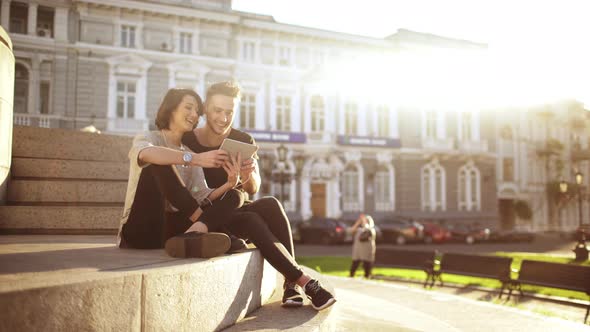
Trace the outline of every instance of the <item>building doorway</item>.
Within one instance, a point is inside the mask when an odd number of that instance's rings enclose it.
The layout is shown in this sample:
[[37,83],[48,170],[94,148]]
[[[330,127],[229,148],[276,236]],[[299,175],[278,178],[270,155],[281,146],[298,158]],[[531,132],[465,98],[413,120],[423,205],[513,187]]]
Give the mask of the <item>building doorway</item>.
[[315,217],[326,217],[326,183],[312,183],[311,186],[311,205],[312,215]]
[[515,225],[515,218],[514,199],[499,199],[499,206],[500,224],[501,228],[505,230],[509,230],[514,229]]

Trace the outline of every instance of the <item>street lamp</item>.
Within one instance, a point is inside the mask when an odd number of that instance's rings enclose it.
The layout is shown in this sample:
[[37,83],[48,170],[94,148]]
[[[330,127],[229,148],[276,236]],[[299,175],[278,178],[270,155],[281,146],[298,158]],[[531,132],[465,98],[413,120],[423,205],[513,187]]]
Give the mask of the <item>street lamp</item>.
[[280,202],[284,205],[284,183],[285,165],[287,153],[287,147],[286,147],[282,144],[277,147],[278,164],[279,174],[280,193],[279,198]]
[[[588,260],[589,255],[588,250],[586,246],[585,239],[585,235],[586,234],[582,233],[579,238],[575,248],[572,250],[575,254],[575,261],[584,261]],[[575,175],[575,180],[578,187],[578,197],[579,219],[579,225],[582,226],[582,190],[583,174],[578,171]]]

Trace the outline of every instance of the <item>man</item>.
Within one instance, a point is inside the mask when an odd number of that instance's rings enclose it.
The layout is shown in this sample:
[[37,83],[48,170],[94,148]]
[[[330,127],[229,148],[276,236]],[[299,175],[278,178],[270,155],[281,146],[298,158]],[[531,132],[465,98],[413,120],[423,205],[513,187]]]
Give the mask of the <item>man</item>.
[[[253,202],[249,202],[235,212],[228,226],[233,233],[237,224],[250,223],[250,229],[244,229],[241,234],[235,233],[251,240],[261,251],[264,257],[280,272],[285,276],[296,274],[291,270],[299,268],[294,259],[294,249],[290,226],[289,222],[281,205],[274,197],[265,197]],[[234,117],[239,106],[240,96],[240,89],[238,85],[232,82],[221,82],[212,85],[207,91],[204,109],[206,125],[187,133],[183,137],[183,143],[197,153],[205,152],[218,149],[225,138],[231,139],[255,145],[254,139],[248,133],[232,128]],[[303,305],[303,298],[297,286],[298,283],[312,300],[312,304],[316,309],[320,310],[329,306],[335,301],[332,295],[321,287],[311,287],[312,283],[306,284],[293,281],[297,278],[291,277],[291,282],[285,277],[282,306],[297,307]],[[240,183],[238,187],[246,195],[251,195],[258,192],[261,182],[256,155],[242,162],[240,173]],[[203,171],[209,187],[214,188],[226,182],[226,174],[223,168],[208,168]],[[258,232],[267,233],[266,237],[260,238]],[[315,295],[314,289],[320,290],[321,295]],[[259,231],[253,231],[254,226]]]

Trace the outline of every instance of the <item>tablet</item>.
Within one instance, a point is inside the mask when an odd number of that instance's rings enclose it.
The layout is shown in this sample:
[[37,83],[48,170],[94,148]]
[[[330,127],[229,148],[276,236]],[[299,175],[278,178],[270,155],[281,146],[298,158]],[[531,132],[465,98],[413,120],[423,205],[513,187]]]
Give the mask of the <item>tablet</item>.
[[241,155],[242,161],[247,159],[252,158],[258,149],[258,146],[251,144],[238,141],[226,138],[220,147],[220,149],[228,152],[231,156],[235,156],[238,152],[242,154]]

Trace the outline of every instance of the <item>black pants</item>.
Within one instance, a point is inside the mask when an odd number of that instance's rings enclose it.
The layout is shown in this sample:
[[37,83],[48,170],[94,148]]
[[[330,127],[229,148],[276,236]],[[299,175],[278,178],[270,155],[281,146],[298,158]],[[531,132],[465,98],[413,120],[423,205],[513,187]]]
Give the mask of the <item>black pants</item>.
[[288,280],[295,281],[301,277],[303,273],[295,261],[295,256],[291,230],[289,221],[279,201],[273,197],[264,197],[243,206],[233,213],[229,221],[226,225],[227,229],[234,235],[250,240],[260,250],[263,257],[278,271]]
[[[170,237],[184,233],[192,224],[189,218],[199,206],[190,193],[179,181],[170,166],[151,165],[142,170],[130,214],[122,230],[122,239],[121,246],[142,249],[152,249],[163,248],[166,240]],[[203,213],[199,219],[205,223],[213,232],[225,220],[229,220],[231,216],[244,202],[243,194],[236,190],[230,190],[223,197],[215,200],[213,205]],[[180,211],[177,212],[165,212],[165,206],[166,199]]]
[[371,276],[372,266],[372,262],[363,260],[364,261],[358,260],[353,260],[352,263],[350,270],[350,277],[354,277],[355,274],[357,269],[361,262],[363,262],[363,266],[365,274],[365,277],[368,278]]

